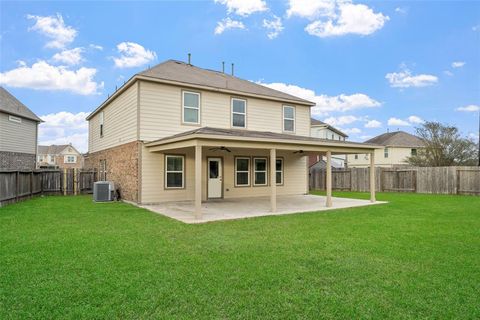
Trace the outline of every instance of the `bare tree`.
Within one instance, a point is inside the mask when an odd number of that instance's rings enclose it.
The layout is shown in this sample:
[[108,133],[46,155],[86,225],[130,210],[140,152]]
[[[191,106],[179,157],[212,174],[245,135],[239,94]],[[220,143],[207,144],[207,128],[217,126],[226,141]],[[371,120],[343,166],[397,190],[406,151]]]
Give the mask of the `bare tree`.
[[418,150],[417,155],[412,156],[407,158],[407,162],[412,165],[419,166],[433,166],[476,165],[478,162],[477,145],[472,141],[461,136],[458,129],[454,126],[444,125],[438,122],[426,122],[420,127],[416,128],[416,135],[423,140],[425,144],[425,148]]

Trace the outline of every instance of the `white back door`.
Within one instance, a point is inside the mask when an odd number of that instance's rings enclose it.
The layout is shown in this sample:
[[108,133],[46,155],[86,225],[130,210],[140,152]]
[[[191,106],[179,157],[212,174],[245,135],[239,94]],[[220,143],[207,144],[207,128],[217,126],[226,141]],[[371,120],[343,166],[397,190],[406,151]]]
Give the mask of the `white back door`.
[[222,198],[222,174],[223,170],[222,165],[222,158],[208,158],[208,198]]

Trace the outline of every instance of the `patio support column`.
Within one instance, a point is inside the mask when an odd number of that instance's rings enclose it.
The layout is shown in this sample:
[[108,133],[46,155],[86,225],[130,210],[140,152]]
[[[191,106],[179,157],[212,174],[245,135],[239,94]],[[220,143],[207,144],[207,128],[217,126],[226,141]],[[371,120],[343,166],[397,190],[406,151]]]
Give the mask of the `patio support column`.
[[202,217],[201,207],[202,203],[201,204],[202,198],[202,180],[201,182],[202,174],[202,146],[197,144],[196,146],[195,144],[195,195],[194,199],[195,205],[195,218],[197,219],[201,219]]
[[326,207],[332,207],[332,178],[331,159],[331,151],[327,151],[326,154],[327,159],[326,166]]
[[371,154],[370,152],[370,200],[371,202],[375,202],[376,201],[375,192],[375,155],[374,150]]
[[276,150],[277,149],[274,148],[270,149],[270,178],[271,198],[271,212],[276,212],[277,210],[277,204],[276,200],[277,196],[276,189]]

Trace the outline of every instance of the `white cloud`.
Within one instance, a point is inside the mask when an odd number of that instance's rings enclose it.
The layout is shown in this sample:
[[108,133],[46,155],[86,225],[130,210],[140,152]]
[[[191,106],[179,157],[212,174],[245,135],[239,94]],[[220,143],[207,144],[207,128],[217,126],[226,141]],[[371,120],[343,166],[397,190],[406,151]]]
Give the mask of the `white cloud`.
[[476,25],[472,27],[472,31],[474,31],[475,32],[480,30],[480,24],[478,25]]
[[113,59],[116,67],[120,68],[124,68],[137,67],[144,65],[156,59],[157,57],[156,52],[145,49],[142,45],[132,42],[122,42],[117,45],[117,50],[121,56]]
[[263,19],[263,27],[267,29],[268,30],[267,35],[269,39],[273,39],[277,37],[282,31],[284,28],[282,24],[282,22],[280,18],[276,16],[274,16],[272,20]]
[[61,112],[44,115],[39,117],[46,122],[39,125],[39,144],[43,145],[60,144],[66,144],[71,143],[81,152],[86,152],[88,148],[88,124],[85,119],[89,114],[85,112],[80,112],[75,114],[70,112],[62,111]]
[[229,29],[245,29],[245,25],[240,21],[236,20],[232,20],[232,19],[228,17],[226,18],[225,18],[221,21],[217,22],[217,25],[214,31],[214,34],[221,34],[225,31]]
[[332,126],[341,126],[343,125],[352,123],[357,121],[361,119],[351,115],[347,115],[347,116],[334,117],[330,117],[325,119],[324,122],[329,124]]
[[358,134],[362,132],[361,129],[357,128],[344,128],[346,129],[342,129],[342,131],[349,135],[354,134]]
[[90,44],[89,46],[91,49],[95,49],[101,51],[103,51],[103,47],[99,45],[94,44]]
[[389,119],[388,120],[388,125],[391,126],[410,126],[410,125],[407,121],[393,117]]
[[59,48],[61,49],[73,42],[77,34],[77,30],[70,26],[65,25],[63,18],[58,12],[56,16],[45,16],[27,15],[27,18],[30,19],[35,20],[35,24],[28,30],[33,30],[38,32],[46,37],[51,39],[51,41],[47,42],[46,47],[53,48]]
[[404,7],[397,7],[396,9],[395,7],[395,12],[399,14],[406,14],[408,11],[408,9]]
[[84,52],[84,48],[75,48],[73,49],[65,50],[55,54],[52,59],[57,62],[64,63],[70,65],[74,65],[78,64],[83,61],[82,53]]
[[30,67],[24,63],[20,64],[18,68],[10,70],[0,74],[0,84],[9,86],[35,89],[40,90],[51,90],[68,91],[83,95],[97,94],[99,90],[103,88],[104,84],[95,82],[94,77],[97,71],[95,68],[90,68],[82,67],[76,70],[71,70],[64,66],[53,66],[42,60],[35,63]]
[[368,120],[364,126],[366,128],[378,128],[382,126],[382,123],[380,121],[374,120],[369,120],[369,122]]
[[322,38],[327,37],[340,36],[348,34],[369,35],[382,28],[389,17],[384,15],[381,13],[376,13],[369,7],[363,4],[354,4],[348,1],[338,2],[338,9],[339,13],[333,17],[317,20],[306,26],[305,31],[311,35],[317,36]]
[[467,63],[463,61],[454,61],[454,63],[453,61],[451,65],[452,67],[453,68],[460,68],[462,67]]
[[408,117],[408,121],[413,124],[423,124],[425,121],[419,117],[414,115]]
[[312,90],[293,85],[282,83],[267,83],[257,82],[257,83],[271,88],[280,91],[317,103],[316,106],[312,108],[312,115],[317,116],[327,115],[330,112],[343,112],[352,110],[376,107],[381,106],[381,103],[371,98],[367,95],[361,93],[351,94],[352,95],[341,94],[336,96],[318,95]]
[[391,87],[405,88],[412,87],[421,87],[430,86],[438,82],[438,77],[431,75],[426,74],[412,75],[411,71],[403,67],[403,71],[391,73],[386,74],[385,78],[389,81]]
[[215,3],[219,3],[226,6],[228,14],[233,13],[240,16],[247,16],[253,13],[258,12],[266,11],[268,8],[264,0],[215,0]]
[[467,112],[476,112],[480,111],[480,106],[476,105],[468,105],[466,106],[457,108],[456,110],[458,111]]
[[287,11],[287,17],[297,16],[313,20],[320,17],[335,17],[335,9],[336,5],[335,1],[329,0],[307,0],[309,1],[301,0],[289,0],[289,7]]
[[445,70],[444,73],[445,74],[448,76],[453,76],[454,75],[453,72],[449,71],[450,70]]

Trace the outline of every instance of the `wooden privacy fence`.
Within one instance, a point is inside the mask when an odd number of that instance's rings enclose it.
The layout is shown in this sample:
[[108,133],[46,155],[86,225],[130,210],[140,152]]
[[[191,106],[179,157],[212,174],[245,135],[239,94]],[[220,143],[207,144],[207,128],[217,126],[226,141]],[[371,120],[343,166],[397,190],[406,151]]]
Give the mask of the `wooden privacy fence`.
[[44,194],[51,195],[74,195],[92,192],[93,188],[93,184],[96,180],[96,172],[93,170],[64,169],[62,170],[14,171],[0,171],[0,206],[10,203],[16,202],[22,199]]
[[[409,192],[439,194],[463,194],[480,195],[480,167],[419,167],[397,168],[385,168],[375,167],[375,185],[376,191],[395,192]],[[369,192],[369,168],[350,168],[348,169],[332,169],[332,189],[335,190]],[[310,189],[325,190],[326,180],[326,170],[321,168],[310,168]]]

